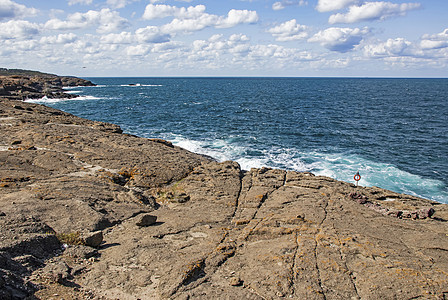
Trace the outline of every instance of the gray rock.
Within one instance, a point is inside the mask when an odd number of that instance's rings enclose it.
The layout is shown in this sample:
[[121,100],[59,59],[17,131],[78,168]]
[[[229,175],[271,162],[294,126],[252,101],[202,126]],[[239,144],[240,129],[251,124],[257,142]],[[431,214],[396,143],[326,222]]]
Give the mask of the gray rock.
[[83,238],[85,242],[85,245],[95,248],[99,247],[103,240],[103,235],[102,231],[97,231],[95,232],[91,232],[83,234]]
[[148,214],[145,214],[138,216],[136,223],[137,226],[144,227],[152,225],[157,222],[157,216],[152,215]]

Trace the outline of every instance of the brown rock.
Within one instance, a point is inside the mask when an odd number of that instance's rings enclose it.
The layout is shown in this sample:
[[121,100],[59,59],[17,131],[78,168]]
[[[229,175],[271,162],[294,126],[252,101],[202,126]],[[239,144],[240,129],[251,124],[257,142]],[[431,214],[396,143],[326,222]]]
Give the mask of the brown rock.
[[85,245],[88,246],[95,248],[99,247],[103,240],[103,235],[102,231],[98,231],[94,232],[91,232],[83,234],[83,238],[85,242]]
[[145,214],[138,216],[136,223],[137,226],[144,227],[152,225],[157,222],[157,216],[152,215],[148,214]]
[[244,283],[243,282],[239,277],[231,277],[229,280],[229,284],[232,286],[240,286]]

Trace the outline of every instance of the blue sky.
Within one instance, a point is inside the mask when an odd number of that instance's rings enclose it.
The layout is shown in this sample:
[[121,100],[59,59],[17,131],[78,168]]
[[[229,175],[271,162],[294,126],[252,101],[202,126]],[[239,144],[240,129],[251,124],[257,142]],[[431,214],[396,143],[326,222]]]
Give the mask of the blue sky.
[[180,0],[0,0],[0,67],[32,69],[64,75],[89,76],[301,76],[408,77],[448,77],[448,1],[432,0],[419,1],[307,0],[238,0],[223,1]]

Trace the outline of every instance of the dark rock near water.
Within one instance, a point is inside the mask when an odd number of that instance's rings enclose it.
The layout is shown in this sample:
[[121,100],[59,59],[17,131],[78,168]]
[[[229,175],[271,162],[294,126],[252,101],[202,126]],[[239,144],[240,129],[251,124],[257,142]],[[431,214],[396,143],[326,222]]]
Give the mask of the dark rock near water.
[[[57,75],[25,70],[9,69],[0,69],[0,98],[15,100],[38,99],[45,97],[50,98],[72,98],[77,97],[77,95],[64,93],[63,87],[76,86],[93,86],[94,84],[90,81],[74,77],[66,76],[57,76]],[[20,107],[15,108],[20,109]]]
[[[218,162],[167,143],[123,134],[119,126],[86,120],[45,106],[8,100],[0,100],[0,208],[4,215],[0,219],[0,299],[35,297],[41,299],[275,299],[283,297],[298,299],[446,299],[448,276],[448,210],[447,205],[374,187],[359,187],[327,177],[267,168],[242,171],[236,162]],[[55,234],[75,235],[81,232],[93,232],[96,249],[83,245],[62,245]],[[152,227],[143,230],[137,223]]]

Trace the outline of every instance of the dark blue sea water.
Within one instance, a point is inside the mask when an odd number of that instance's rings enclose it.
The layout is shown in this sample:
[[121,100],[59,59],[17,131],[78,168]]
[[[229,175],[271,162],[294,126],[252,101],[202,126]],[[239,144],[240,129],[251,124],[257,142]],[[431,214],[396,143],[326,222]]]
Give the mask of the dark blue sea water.
[[358,170],[362,177],[360,185],[380,187],[448,203],[448,79],[372,79],[350,78],[90,78],[98,87],[77,87],[69,91],[83,96],[72,100],[56,100],[42,99],[35,101],[90,119],[116,123],[126,132],[145,137],[166,139],[192,151],[212,156],[221,161],[230,159],[238,161],[244,169],[265,166],[300,171],[308,171],[353,183],[353,176]]

